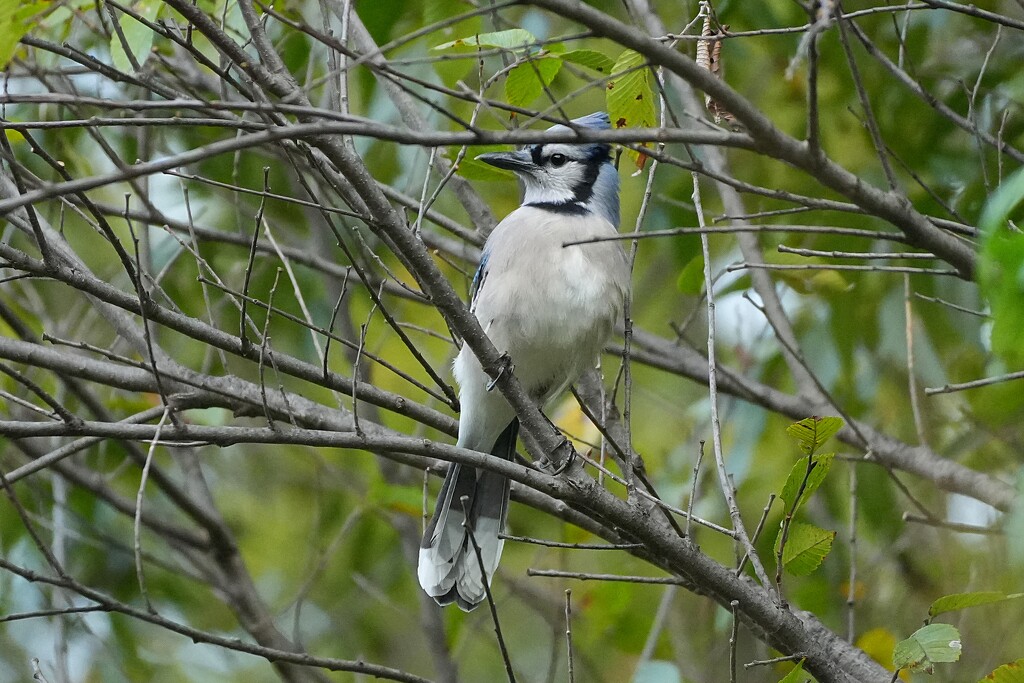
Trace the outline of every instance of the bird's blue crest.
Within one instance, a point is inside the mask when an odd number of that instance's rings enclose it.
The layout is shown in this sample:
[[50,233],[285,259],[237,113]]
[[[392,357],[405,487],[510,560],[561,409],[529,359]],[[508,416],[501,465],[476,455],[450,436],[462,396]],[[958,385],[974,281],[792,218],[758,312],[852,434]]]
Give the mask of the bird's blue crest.
[[[598,111],[588,115],[571,120],[572,125],[599,130],[607,130],[611,129],[611,124],[609,115],[605,112]],[[557,124],[548,129],[553,131],[562,130],[571,130],[571,128],[563,124]]]

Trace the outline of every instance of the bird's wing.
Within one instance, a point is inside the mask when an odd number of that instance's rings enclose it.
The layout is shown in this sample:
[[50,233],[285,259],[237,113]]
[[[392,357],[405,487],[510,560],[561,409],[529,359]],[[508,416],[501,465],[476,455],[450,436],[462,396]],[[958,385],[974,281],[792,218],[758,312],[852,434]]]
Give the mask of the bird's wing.
[[471,283],[470,292],[470,310],[474,312],[478,294],[486,278],[489,253],[486,249],[482,254],[478,268],[475,273]]

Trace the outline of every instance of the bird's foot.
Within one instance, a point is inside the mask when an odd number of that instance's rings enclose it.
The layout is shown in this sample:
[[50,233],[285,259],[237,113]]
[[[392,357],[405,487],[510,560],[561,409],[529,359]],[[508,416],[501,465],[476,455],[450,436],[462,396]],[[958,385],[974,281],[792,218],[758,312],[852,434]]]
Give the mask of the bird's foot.
[[577,454],[571,443],[568,439],[563,437],[563,441],[555,451],[555,455],[560,451],[564,451],[568,446],[568,453],[562,458],[550,459],[547,461],[549,466],[553,465],[559,459],[561,459],[561,463],[551,471],[551,476],[559,476],[569,468],[574,462]]
[[514,369],[514,365],[511,360],[510,356],[506,353],[502,353],[498,360],[499,368],[497,374],[487,383],[486,390],[489,392],[493,390],[500,379],[506,372],[512,372]]

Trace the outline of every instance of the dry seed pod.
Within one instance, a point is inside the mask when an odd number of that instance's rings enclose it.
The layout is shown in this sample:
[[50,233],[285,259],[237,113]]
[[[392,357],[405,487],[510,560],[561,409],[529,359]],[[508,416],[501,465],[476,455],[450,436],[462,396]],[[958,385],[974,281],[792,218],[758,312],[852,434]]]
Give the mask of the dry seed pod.
[[[697,42],[696,63],[701,67],[707,70],[717,78],[722,79],[721,56],[722,40],[713,38],[721,33],[713,29],[710,8],[708,3],[701,34],[703,39]],[[735,117],[713,98],[705,93],[705,103],[706,107],[713,117],[716,124],[720,124],[724,121],[731,124],[735,121]],[[728,25],[721,25],[721,32],[728,31]]]

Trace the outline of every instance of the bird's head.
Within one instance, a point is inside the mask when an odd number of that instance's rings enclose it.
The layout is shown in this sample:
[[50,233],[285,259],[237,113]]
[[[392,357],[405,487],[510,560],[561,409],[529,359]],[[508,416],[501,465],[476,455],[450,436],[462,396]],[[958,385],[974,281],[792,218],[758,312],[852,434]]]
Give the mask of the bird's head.
[[[573,211],[582,210],[596,212],[617,227],[619,218],[618,175],[612,163],[611,146],[605,143],[549,143],[530,145],[514,152],[503,152],[480,154],[477,159],[496,167],[513,171],[523,180],[525,189],[523,204],[554,210]],[[610,129],[609,116],[601,111],[572,121],[574,128]],[[551,127],[550,131],[565,131],[573,128],[559,124]]]

